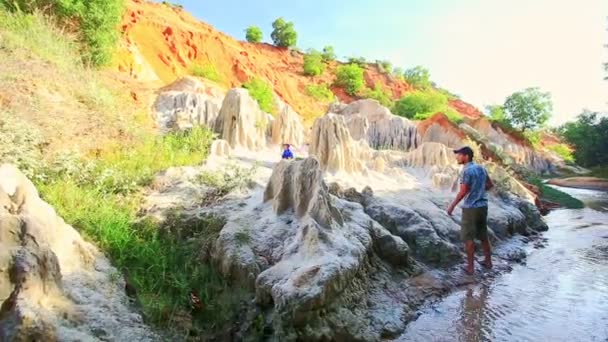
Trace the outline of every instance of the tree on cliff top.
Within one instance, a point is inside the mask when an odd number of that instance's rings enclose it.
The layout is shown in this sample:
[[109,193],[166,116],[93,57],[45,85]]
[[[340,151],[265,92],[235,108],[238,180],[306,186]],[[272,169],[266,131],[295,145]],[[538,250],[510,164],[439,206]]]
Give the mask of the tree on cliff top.
[[425,68],[421,66],[416,66],[416,67],[408,69],[404,72],[404,77],[407,82],[414,87],[422,90],[430,88],[432,86],[432,82],[430,80],[430,72]]
[[263,38],[263,34],[260,28],[256,26],[251,26],[246,29],[246,40],[251,43],[259,43],[261,42]]
[[271,37],[275,45],[279,47],[287,48],[295,46],[297,43],[297,32],[295,31],[293,22],[287,22],[281,17],[272,22],[273,32],[271,33]]
[[515,127],[519,129],[523,132],[527,130],[535,129],[545,124],[550,117],[552,109],[552,104],[551,95],[547,92],[541,92],[539,88],[528,88],[524,90],[516,92],[507,98],[504,105],[504,110],[505,118]]

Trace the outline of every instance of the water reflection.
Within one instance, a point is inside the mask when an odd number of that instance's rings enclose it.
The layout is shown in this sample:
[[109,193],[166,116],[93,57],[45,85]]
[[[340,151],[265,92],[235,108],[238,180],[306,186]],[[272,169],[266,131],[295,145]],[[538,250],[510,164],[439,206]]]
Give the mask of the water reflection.
[[461,319],[460,322],[461,326],[459,330],[460,334],[459,341],[470,341],[475,342],[487,340],[487,336],[484,335],[484,322],[487,321],[485,312],[488,295],[488,287],[483,286],[475,293],[474,289],[470,288],[466,290],[466,294],[462,301]]

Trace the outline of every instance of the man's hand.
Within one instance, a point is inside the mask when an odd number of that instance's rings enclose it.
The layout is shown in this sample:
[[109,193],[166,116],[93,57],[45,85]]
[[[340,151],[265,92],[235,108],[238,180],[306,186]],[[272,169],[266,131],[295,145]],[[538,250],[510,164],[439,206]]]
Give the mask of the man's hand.
[[455,204],[453,203],[451,203],[448,208],[447,211],[448,215],[450,215],[451,216],[455,208]]

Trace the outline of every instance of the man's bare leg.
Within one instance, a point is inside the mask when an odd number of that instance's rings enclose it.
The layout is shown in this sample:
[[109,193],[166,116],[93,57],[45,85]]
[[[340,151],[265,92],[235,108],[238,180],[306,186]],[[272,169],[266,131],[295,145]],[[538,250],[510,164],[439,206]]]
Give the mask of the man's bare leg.
[[465,241],[465,250],[467,257],[467,266],[465,270],[470,275],[474,273],[474,256],[475,248],[474,241],[472,240],[469,240]]
[[484,254],[485,255],[484,266],[488,268],[492,268],[491,249],[491,245],[489,240],[487,237],[484,239],[482,239],[481,243]]

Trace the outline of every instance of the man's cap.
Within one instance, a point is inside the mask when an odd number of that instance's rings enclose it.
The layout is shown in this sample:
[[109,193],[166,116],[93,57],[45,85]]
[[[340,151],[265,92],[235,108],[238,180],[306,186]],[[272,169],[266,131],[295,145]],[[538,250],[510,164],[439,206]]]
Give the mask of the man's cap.
[[463,148],[453,150],[454,153],[457,154],[462,154],[470,156],[472,160],[474,154],[473,150],[469,147],[467,146],[461,147]]

